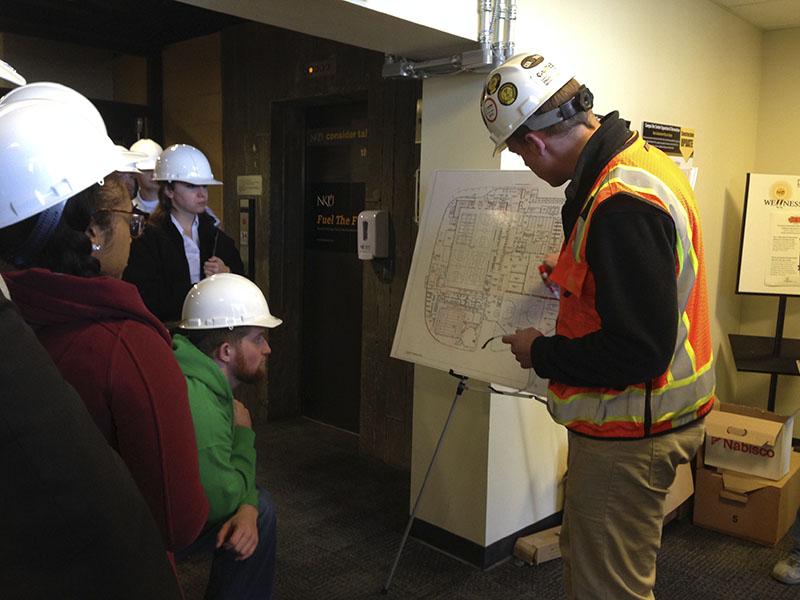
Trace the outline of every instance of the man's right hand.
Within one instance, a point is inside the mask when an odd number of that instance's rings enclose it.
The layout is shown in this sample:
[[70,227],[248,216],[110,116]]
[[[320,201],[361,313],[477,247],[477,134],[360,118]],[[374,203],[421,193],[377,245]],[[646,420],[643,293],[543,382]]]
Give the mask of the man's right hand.
[[245,560],[251,556],[255,550],[258,542],[258,529],[257,525],[258,511],[256,507],[246,504],[242,504],[233,516],[224,523],[217,534],[216,548],[224,547],[237,555],[236,561]]
[[240,427],[244,427],[252,429],[252,420],[249,411],[244,404],[234,398],[234,424]]
[[230,268],[218,257],[212,256],[204,263],[203,268],[204,276],[209,277],[212,275],[220,273],[230,273]]
[[553,283],[550,278],[550,277],[558,262],[559,254],[557,253],[553,253],[545,256],[542,263],[539,267],[539,270],[542,280],[555,298],[560,298],[560,291],[557,284]]
[[559,256],[559,253],[552,253],[545,256],[540,269],[543,279],[547,280],[557,264]]
[[541,336],[542,332],[532,327],[522,329],[517,329],[515,333],[502,336],[502,342],[511,345],[511,350],[520,366],[525,369],[532,368],[532,362],[531,349],[533,340]]

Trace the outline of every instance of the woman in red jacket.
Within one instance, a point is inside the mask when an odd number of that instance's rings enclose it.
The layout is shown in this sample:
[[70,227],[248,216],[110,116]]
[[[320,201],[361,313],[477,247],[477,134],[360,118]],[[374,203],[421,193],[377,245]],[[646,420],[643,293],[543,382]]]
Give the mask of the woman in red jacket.
[[175,551],[189,544],[198,536],[207,518],[208,504],[200,483],[196,445],[184,378],[172,354],[170,336],[158,320],[146,309],[134,285],[119,280],[127,262],[131,239],[143,231],[143,216],[131,212],[131,199],[120,181],[108,176],[103,184],[95,184],[67,201],[58,226],[40,250],[29,248],[13,257],[17,264],[32,268],[4,275],[15,302],[65,378],[76,388],[98,427],[126,463],[160,527],[167,550]]
[[[0,449],[0,503],[4,517],[0,547],[0,586],[3,598],[107,598],[138,600],[142,598],[181,599],[178,583],[166,559],[164,545],[150,511],[124,463],[100,433],[75,390],[64,379],[8,297],[8,292],[0,275]],[[0,103],[0,247],[7,238],[19,242],[23,232],[35,232],[22,243],[33,250],[59,221],[64,201],[115,168],[120,158],[102,123],[85,117],[80,102],[91,108],[89,101],[69,88],[62,88],[77,101],[75,106],[46,99],[34,99],[11,106],[2,105],[13,92],[9,92]],[[25,95],[55,84],[25,85],[25,80],[0,60],[0,77]]]

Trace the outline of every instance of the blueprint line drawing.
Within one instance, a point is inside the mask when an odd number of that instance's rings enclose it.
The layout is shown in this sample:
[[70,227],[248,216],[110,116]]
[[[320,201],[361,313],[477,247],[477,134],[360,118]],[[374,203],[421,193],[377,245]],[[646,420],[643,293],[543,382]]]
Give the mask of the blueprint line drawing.
[[546,382],[538,379],[533,371],[521,369],[501,336],[532,325],[548,336],[554,332],[559,302],[542,281],[538,268],[545,255],[559,250],[563,240],[560,212],[564,199],[563,188],[552,188],[529,171],[436,171],[427,197],[392,350],[393,357],[511,387],[541,393],[546,392]]

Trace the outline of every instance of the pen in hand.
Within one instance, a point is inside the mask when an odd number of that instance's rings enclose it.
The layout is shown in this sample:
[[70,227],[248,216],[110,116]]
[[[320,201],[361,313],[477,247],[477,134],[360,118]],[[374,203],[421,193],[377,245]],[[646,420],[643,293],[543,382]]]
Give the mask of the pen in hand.
[[560,298],[560,293],[559,289],[557,285],[551,281],[549,277],[551,270],[547,265],[541,264],[538,268],[542,279],[548,290],[552,293],[555,298]]

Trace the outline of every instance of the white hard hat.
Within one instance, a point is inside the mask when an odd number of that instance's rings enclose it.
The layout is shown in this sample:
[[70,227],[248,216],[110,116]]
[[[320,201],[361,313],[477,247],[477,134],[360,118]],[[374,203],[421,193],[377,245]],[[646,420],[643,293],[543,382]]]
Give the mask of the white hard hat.
[[[75,90],[61,84],[52,82],[35,82],[13,89],[0,99],[0,107],[29,100],[49,100],[70,106],[73,110],[81,112],[90,125],[107,137],[107,131],[103,118],[93,103],[87,98]],[[114,170],[128,172],[132,164],[144,157],[140,154],[132,153],[126,148],[122,146],[117,146],[118,162],[117,166]]]
[[551,97],[575,76],[571,71],[561,69],[553,63],[538,54],[518,54],[495,69],[489,75],[481,98],[481,114],[497,152],[504,148],[509,137]]
[[0,106],[26,100],[50,100],[70,105],[84,112],[84,116],[97,128],[106,133],[106,127],[102,117],[94,104],[83,95],[73,89],[58,83],[50,82],[34,82],[12,90],[0,99]]
[[163,151],[162,146],[153,140],[146,137],[135,142],[129,149],[133,152],[143,153],[146,157],[136,163],[136,167],[140,170],[154,170],[156,161]]
[[21,75],[10,65],[0,59],[0,79],[18,86],[27,84],[25,78]]
[[187,295],[182,308],[182,319],[178,325],[182,329],[199,330],[229,328],[244,326],[250,326],[272,328],[281,324],[282,320],[275,317],[270,313],[266,299],[258,286],[245,277],[229,273],[220,273],[202,280],[193,286]]
[[175,181],[199,185],[220,185],[223,183],[214,178],[210,165],[205,155],[198,149],[192,146],[184,144],[175,144],[165,149],[156,161],[153,179],[157,181]]
[[147,156],[142,152],[134,152],[121,145],[117,144],[115,147],[119,154],[121,162],[115,170],[119,172],[130,173],[140,173],[141,171],[137,168],[137,164]]
[[87,118],[85,111],[66,104],[45,100],[29,100],[0,105],[0,229],[59,205],[115,170],[119,162],[119,153],[104,131],[99,131]]

